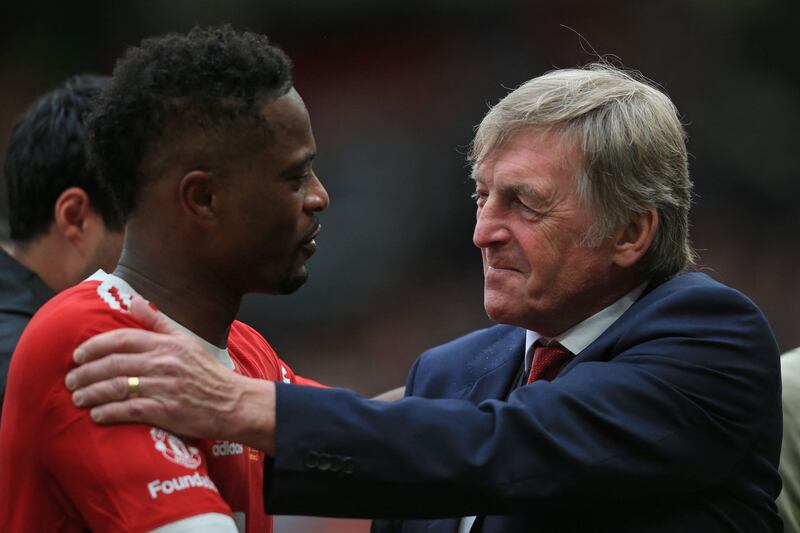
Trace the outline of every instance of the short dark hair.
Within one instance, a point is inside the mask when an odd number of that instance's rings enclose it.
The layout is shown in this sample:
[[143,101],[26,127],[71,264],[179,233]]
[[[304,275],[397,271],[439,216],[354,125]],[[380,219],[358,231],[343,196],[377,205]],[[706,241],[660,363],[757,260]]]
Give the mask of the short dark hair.
[[79,75],[70,78],[57,88],[41,97],[26,111],[13,128],[6,153],[4,173],[8,188],[10,237],[16,243],[26,243],[47,232],[52,221],[55,202],[68,187],[79,187],[86,192],[94,209],[100,214],[109,230],[121,230],[124,220],[112,192],[101,179],[87,156],[88,134],[85,123],[86,116],[95,108],[94,98],[108,82],[109,77],[92,75]]
[[111,83],[100,98],[97,109],[89,119],[91,153],[101,174],[113,187],[126,217],[134,210],[143,183],[150,179],[144,167],[149,157],[164,154],[185,140],[182,136],[193,131],[222,134],[220,138],[225,139],[225,128],[246,126],[269,133],[269,128],[260,112],[264,104],[287,93],[292,88],[291,63],[282,50],[270,44],[266,36],[239,30],[227,26],[212,28],[194,28],[186,34],[171,34],[143,40],[138,47],[130,47],[116,63]]

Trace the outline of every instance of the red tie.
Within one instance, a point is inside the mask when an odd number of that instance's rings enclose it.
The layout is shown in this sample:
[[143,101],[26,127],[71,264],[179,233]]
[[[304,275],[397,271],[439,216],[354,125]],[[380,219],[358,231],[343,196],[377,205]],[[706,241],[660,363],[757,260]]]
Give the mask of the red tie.
[[542,379],[549,381],[553,379],[564,364],[566,364],[573,356],[571,352],[559,344],[555,344],[551,346],[545,346],[537,343],[534,349],[534,354],[530,373],[527,380],[527,384],[530,384],[537,380]]

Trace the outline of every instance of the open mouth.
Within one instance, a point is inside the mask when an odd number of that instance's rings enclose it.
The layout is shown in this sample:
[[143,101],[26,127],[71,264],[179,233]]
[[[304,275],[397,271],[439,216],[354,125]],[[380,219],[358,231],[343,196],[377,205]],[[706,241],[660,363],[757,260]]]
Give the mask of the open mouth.
[[317,237],[321,230],[321,224],[317,223],[315,228],[314,228],[310,234],[310,235],[300,244],[304,246],[313,243],[315,243],[315,238]]
[[317,223],[315,227],[311,232],[300,244],[300,248],[309,256],[316,252],[317,248],[317,244],[315,240],[321,230],[321,224]]

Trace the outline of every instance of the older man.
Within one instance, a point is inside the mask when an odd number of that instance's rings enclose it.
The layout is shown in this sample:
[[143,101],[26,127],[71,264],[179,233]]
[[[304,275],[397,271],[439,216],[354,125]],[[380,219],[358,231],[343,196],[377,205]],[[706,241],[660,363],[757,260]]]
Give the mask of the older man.
[[[691,196],[684,132],[672,102],[661,91],[625,72],[603,65],[584,69],[553,71],[523,84],[491,109],[478,129],[472,152],[477,217],[474,240],[484,256],[486,312],[500,325],[468,335],[423,354],[410,371],[406,399],[394,405],[365,401],[346,391],[313,390],[228,375],[234,407],[225,415],[207,407],[202,391],[176,394],[205,375],[195,364],[204,355],[186,349],[183,337],[139,307],[138,314],[160,333],[120,332],[92,339],[75,353],[79,363],[113,352],[150,351],[150,356],[116,355],[87,364],[66,378],[79,406],[110,402],[92,410],[93,419],[103,423],[144,419],[194,436],[221,432],[214,424],[224,419],[224,433],[274,456],[266,466],[265,503],[272,512],[406,519],[375,523],[375,530],[412,532],[647,531],[780,531],[774,500],[781,486],[777,472],[781,427],[779,352],[764,316],[744,295],[691,270],[695,258],[688,239],[688,214]],[[140,377],[142,398],[127,398],[126,375]],[[164,381],[159,368],[178,378]]]

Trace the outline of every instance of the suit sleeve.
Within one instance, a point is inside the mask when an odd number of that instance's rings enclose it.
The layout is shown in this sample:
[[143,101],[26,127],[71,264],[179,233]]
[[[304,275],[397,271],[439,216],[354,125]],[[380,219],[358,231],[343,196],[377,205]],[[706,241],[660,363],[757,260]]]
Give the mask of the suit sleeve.
[[[402,529],[402,520],[380,519],[372,520],[370,531],[370,533],[399,533]],[[414,386],[416,374],[419,364],[420,359],[418,358],[412,365],[408,375],[405,387],[405,398],[414,395]]]
[[[658,304],[639,308],[634,327],[617,338],[608,360],[586,361],[552,382],[538,382],[515,390],[506,401],[488,400],[476,405],[462,400],[409,397],[393,404],[366,401],[347,391],[302,389],[277,385],[277,456],[272,464],[270,493],[265,495],[268,513],[316,513],[334,516],[429,518],[452,516],[530,512],[532,502],[561,506],[576,496],[614,500],[644,493],[700,490],[720,482],[751,450],[766,421],[773,417],[780,390],[777,346],[762,314],[745,298],[733,290],[695,290],[692,298],[668,294]],[[353,462],[352,472],[332,471],[307,458],[323,455]],[[422,359],[409,376],[411,387],[427,373],[447,372]]]
[[408,397],[414,395],[417,371],[419,367],[420,359],[418,358],[412,365],[408,375],[407,380],[405,387],[405,396]]

